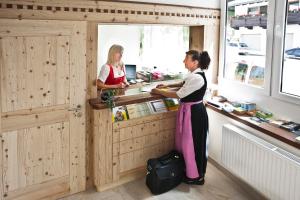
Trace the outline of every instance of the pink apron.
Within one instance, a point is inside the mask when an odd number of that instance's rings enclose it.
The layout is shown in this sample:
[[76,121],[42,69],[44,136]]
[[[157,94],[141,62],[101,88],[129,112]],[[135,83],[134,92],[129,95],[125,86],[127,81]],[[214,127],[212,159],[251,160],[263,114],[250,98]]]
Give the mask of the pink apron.
[[203,101],[199,101],[197,102],[181,102],[180,105],[177,115],[176,129],[175,142],[175,147],[178,152],[182,153],[185,161],[186,169],[186,176],[189,178],[197,178],[200,176],[199,175],[196,162],[195,157],[194,145],[192,132],[191,115],[191,107],[192,105],[201,103]]

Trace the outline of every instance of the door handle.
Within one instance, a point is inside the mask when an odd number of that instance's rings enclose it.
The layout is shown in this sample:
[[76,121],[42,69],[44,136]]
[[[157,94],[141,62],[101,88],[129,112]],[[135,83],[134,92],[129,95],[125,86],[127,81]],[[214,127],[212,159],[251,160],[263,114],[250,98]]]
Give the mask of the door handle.
[[73,108],[68,108],[68,111],[72,111],[79,112],[77,111],[81,110],[82,106],[81,105],[77,105],[77,107]]
[[81,113],[82,106],[81,105],[77,105],[77,107],[73,108],[69,108],[68,111],[72,111],[75,117],[81,117],[82,115],[82,111]]

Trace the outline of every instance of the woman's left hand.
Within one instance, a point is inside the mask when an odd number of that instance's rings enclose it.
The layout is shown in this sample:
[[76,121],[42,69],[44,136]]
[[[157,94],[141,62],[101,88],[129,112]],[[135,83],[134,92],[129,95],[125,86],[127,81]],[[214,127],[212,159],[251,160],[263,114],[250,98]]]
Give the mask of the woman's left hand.
[[161,90],[158,88],[153,88],[151,91],[152,94],[160,94]]

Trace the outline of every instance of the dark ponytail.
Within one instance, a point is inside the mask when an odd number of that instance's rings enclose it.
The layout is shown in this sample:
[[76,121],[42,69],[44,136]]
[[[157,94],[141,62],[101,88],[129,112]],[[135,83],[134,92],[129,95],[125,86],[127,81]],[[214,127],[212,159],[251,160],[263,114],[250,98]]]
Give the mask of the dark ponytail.
[[208,69],[209,65],[211,61],[210,57],[207,51],[203,51],[200,55],[199,58],[199,67],[203,70]]
[[203,70],[208,69],[208,67],[210,63],[211,60],[209,55],[207,51],[204,51],[200,53],[198,51],[194,50],[189,50],[191,51],[186,52],[186,55],[190,55],[193,61],[198,60],[198,67],[202,69]]

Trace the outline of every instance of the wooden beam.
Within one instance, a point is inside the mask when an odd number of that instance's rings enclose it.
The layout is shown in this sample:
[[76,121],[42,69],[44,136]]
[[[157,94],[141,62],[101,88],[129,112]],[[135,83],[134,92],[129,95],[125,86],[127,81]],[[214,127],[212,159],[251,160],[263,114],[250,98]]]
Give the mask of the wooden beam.
[[[94,81],[96,80],[97,76],[97,57],[98,49],[97,51],[98,43],[98,23],[92,22],[88,22],[87,25],[87,58],[86,56],[87,62],[87,99],[96,98],[97,96],[97,88]],[[93,149],[92,120],[92,108],[87,102],[86,107],[86,122],[87,126],[86,133],[86,143],[87,147],[86,158],[86,168],[87,184],[87,188],[91,188],[93,185]]]
[[205,26],[204,27],[204,37],[203,50],[208,51],[209,54],[211,58],[211,62],[209,67],[211,71],[208,74],[208,76],[210,76],[211,83],[216,84],[218,83],[218,79],[219,59],[219,33],[220,29],[219,25],[207,25]]
[[204,41],[204,26],[194,26],[190,27],[190,45],[189,49],[192,50],[196,50],[200,52],[203,51]]
[[[4,194],[3,178],[3,157],[2,159],[3,153],[2,154],[3,149],[3,145],[2,130],[2,115],[1,117],[2,109],[2,105],[0,101],[0,199],[2,199],[8,194]],[[2,74],[3,68],[3,64],[2,62],[3,58],[2,54],[3,52],[1,49],[0,54],[0,74]],[[0,83],[0,96],[2,96],[2,89],[1,80]],[[0,39],[0,46],[2,46],[1,41]]]
[[17,191],[14,191],[10,193],[8,193],[7,198],[4,199],[7,200],[25,200],[47,198],[51,198],[58,195],[60,196],[69,192],[69,178],[70,177],[66,176],[57,179],[34,185],[26,187],[25,189],[21,189]]
[[87,25],[86,22],[77,22],[73,24],[73,31],[71,39],[71,43],[72,47],[70,50],[70,76],[74,78],[70,78],[70,106],[73,108],[79,107],[81,109],[75,114],[70,114],[70,194],[71,194],[83,191],[86,189],[86,134],[86,118],[83,116],[86,116],[86,72],[86,29]]
[[59,122],[68,121],[69,117],[69,111],[65,109],[59,109],[46,112],[42,112],[38,114],[34,113],[26,114],[6,115],[2,116],[2,129],[1,127],[2,132],[6,132],[11,131],[18,129],[21,129],[34,127],[39,126],[56,123]]
[[113,144],[113,140],[112,133],[113,135],[112,126],[112,113],[110,109],[103,109],[101,110],[93,110],[93,130],[94,144],[93,142],[94,150],[94,174],[95,172],[94,181],[96,186],[102,186],[113,182],[113,150],[112,148]]
[[192,25],[215,24],[219,24],[220,14],[220,10],[176,6],[148,4],[142,4],[130,2],[96,1],[72,1],[68,0],[60,1],[56,0],[50,1],[42,0],[29,2],[31,1],[5,0],[0,0],[0,18],[29,19],[50,19],[65,20],[88,21],[94,21],[98,23],[140,23],[163,24],[179,24]]

